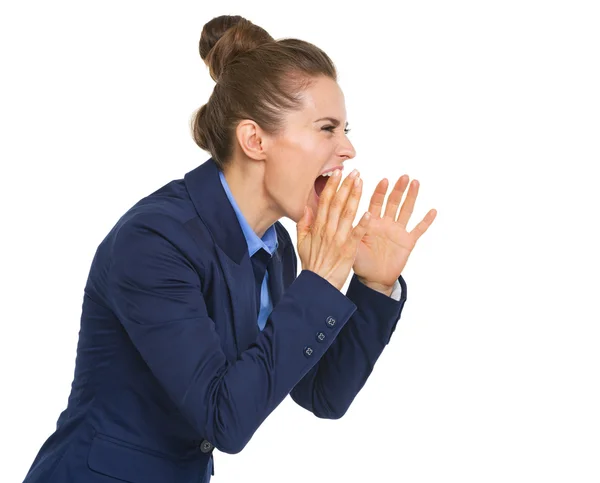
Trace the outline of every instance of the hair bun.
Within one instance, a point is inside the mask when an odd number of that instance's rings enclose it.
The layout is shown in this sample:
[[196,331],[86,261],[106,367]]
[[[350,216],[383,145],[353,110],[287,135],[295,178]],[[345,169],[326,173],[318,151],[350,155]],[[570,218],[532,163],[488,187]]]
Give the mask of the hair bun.
[[263,44],[274,40],[265,30],[240,16],[223,15],[212,19],[204,25],[201,35],[199,45],[200,56],[207,66],[213,80],[218,81],[226,65],[239,55]]

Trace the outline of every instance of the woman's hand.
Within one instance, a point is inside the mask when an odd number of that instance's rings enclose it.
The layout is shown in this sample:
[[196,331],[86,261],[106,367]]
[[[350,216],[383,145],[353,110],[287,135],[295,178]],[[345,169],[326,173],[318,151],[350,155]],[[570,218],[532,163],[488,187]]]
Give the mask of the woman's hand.
[[369,211],[372,217],[366,232],[359,245],[353,269],[359,280],[377,291],[390,295],[394,285],[405,266],[409,256],[417,241],[427,230],[434,220],[438,211],[431,209],[423,219],[411,232],[407,232],[406,227],[412,213],[418,193],[419,185],[417,180],[412,181],[405,200],[397,217],[397,211],[409,181],[408,175],[403,175],[398,180],[388,198],[383,218],[381,212],[388,187],[388,180],[384,179],[379,182],[370,201]]
[[359,243],[368,228],[370,214],[366,212],[356,227],[352,227],[362,192],[362,181],[355,169],[344,181],[338,192],[337,190],[342,175],[337,171],[329,179],[320,196],[316,219],[310,207],[306,207],[304,215],[297,225],[297,247],[303,270],[309,270],[321,276],[340,290],[347,279],[355,259]]

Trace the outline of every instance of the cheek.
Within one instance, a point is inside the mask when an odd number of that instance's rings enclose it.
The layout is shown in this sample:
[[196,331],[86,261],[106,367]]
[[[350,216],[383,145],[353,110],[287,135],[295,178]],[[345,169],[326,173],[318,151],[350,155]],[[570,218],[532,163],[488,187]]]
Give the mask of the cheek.
[[325,164],[334,154],[334,148],[331,143],[318,137],[311,136],[296,137],[292,142],[288,142],[282,146],[277,156],[277,162],[272,165],[273,169],[267,173],[267,188],[271,195],[281,205],[287,209],[296,209],[296,205],[304,204],[312,191],[316,177]]
[[303,145],[297,145],[294,150],[289,153],[289,157],[280,166],[282,179],[285,179],[285,184],[294,191],[302,190],[306,191],[310,184],[314,183],[316,175],[320,170],[323,163],[323,157],[313,144],[307,144]]
[[275,201],[283,207],[290,208],[306,198],[315,180],[313,177],[314,167],[307,163],[306,158],[302,153],[295,151],[289,155],[285,161],[278,164],[276,168],[269,171],[266,175],[265,184],[268,192]]

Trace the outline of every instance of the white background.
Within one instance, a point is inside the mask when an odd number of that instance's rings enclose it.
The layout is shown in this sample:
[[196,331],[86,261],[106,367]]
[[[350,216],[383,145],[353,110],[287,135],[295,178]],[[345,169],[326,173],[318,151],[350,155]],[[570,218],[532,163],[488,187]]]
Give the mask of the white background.
[[[334,59],[345,95],[352,140],[359,154],[347,166],[359,168],[365,181],[364,210],[377,180],[408,174],[422,183],[410,229],[433,207],[439,216],[416,246],[403,274],[408,284],[408,299],[395,334],[346,416],[338,421],[319,420],[287,398],[266,421],[240,455],[215,454],[215,482],[543,482],[600,482],[600,357],[598,193],[600,150],[600,18],[594,1],[454,1],[387,2],[305,1],[296,4],[222,1],[5,2],[0,13],[1,83],[1,305],[0,482],[20,482],[65,406],[72,381],[84,284],[95,249],[121,215],[135,202],[209,158],[193,142],[188,126],[192,112],[206,102],[214,85],[197,51],[203,23],[220,14],[241,14],[277,37],[297,37],[317,44]],[[295,240],[295,224],[283,220]]]

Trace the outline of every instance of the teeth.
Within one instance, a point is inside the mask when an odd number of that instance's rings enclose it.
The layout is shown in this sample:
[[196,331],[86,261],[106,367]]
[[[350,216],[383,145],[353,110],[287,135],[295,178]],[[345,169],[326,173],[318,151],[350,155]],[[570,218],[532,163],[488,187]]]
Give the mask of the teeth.
[[333,175],[335,171],[336,170],[332,171],[322,174],[322,176],[329,177]]

